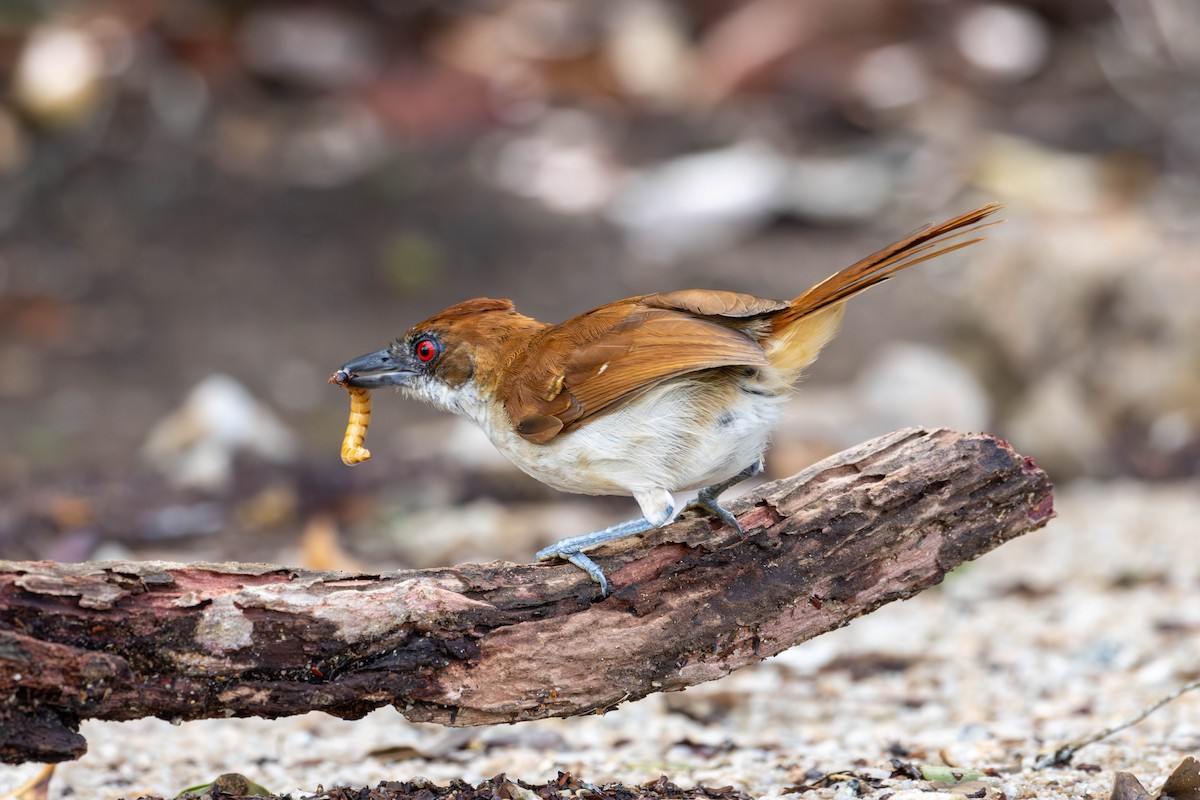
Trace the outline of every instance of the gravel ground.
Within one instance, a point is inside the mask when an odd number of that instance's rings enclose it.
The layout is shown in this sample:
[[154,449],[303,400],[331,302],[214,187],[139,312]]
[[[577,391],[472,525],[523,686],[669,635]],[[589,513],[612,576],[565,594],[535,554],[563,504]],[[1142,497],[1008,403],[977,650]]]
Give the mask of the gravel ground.
[[[91,750],[82,760],[59,767],[49,797],[132,798],[147,794],[169,796],[226,772],[239,771],[276,792],[302,796],[338,784],[361,786],[422,776],[442,784],[458,777],[474,783],[501,773],[532,783],[550,781],[563,769],[593,783],[619,781],[632,786],[665,775],[680,786],[734,787],[752,796],[772,796],[817,783],[807,795],[843,799],[933,788],[965,795],[986,787],[988,797],[1027,798],[1108,797],[1115,771],[1132,771],[1153,791],[1182,757],[1200,752],[1200,692],[1184,695],[1135,727],[1080,752],[1071,768],[1032,769],[1036,754],[1127,718],[1200,672],[1200,602],[1200,537],[1195,536],[1200,500],[1195,484],[1077,483],[1058,492],[1059,517],[1045,529],[1004,547],[952,575],[944,585],[889,607],[750,669],[680,694],[652,697],[602,716],[468,730],[410,724],[389,708],[352,723],[317,714],[292,719],[203,721],[176,727],[157,721],[84,724]],[[900,764],[939,764],[995,770],[998,776],[952,789],[919,779],[888,777]],[[34,771],[31,765],[0,772],[0,788]],[[829,771],[855,773],[859,783],[815,780]]]

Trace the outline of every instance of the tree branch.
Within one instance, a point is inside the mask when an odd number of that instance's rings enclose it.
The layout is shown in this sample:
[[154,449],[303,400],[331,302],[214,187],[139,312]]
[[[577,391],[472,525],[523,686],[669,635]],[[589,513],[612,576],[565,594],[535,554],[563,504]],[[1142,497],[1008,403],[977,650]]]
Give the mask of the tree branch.
[[181,720],[233,716],[277,717],[317,710],[352,719],[389,703],[411,720],[471,725],[590,713],[646,696],[712,680],[940,582],[946,571],[1052,519],[1051,483],[1040,469],[993,437],[908,428],[868,442],[729,504],[748,534],[747,538],[692,513],[662,529],[601,548],[593,554],[609,576],[614,592],[605,600],[584,573],[567,565],[466,564],[454,568],[355,575],[251,564],[86,563],[0,562],[0,761],[60,761],[81,756],[87,745],[77,732],[80,719],[128,720],[148,716]]

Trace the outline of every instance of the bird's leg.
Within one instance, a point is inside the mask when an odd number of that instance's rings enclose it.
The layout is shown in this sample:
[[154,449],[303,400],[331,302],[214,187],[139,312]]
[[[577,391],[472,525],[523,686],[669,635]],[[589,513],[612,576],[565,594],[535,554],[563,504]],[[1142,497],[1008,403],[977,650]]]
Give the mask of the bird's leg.
[[672,495],[665,488],[634,490],[632,494],[642,509],[644,516],[594,532],[564,539],[535,553],[538,561],[563,558],[589,574],[595,582],[599,584],[603,595],[608,595],[608,583],[601,568],[582,552],[607,542],[642,533],[665,524],[673,518],[675,509]]
[[[646,516],[593,532],[564,539],[537,552],[535,557],[539,562],[561,558],[568,561],[584,571],[600,586],[603,595],[608,595],[608,583],[603,571],[584,551],[614,540],[641,533],[666,524],[674,517],[673,497],[664,488],[632,492]],[[733,527],[744,535],[744,531],[734,515],[719,504],[718,499],[722,493],[738,483],[761,474],[766,467],[761,456],[755,463],[729,479],[700,489],[697,498],[683,510],[695,508],[707,511]]]
[[599,584],[603,595],[608,595],[608,584],[602,569],[593,561],[583,551],[607,542],[628,536],[641,533],[656,527],[644,518],[638,518],[597,531],[564,539],[537,552],[536,559],[542,561],[563,558],[589,574],[595,582]]
[[756,462],[736,475],[722,482],[701,488],[696,498],[684,508],[684,512],[693,508],[706,511],[720,519],[744,535],[745,532],[734,515],[718,503],[718,498],[722,493],[738,483],[761,474],[765,468],[764,460],[760,457]]

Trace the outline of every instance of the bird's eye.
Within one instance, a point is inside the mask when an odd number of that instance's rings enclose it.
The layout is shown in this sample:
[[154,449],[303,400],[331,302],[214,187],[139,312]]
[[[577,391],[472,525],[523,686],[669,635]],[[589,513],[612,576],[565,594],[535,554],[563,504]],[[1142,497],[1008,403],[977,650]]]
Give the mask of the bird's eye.
[[436,342],[429,338],[423,338],[416,343],[414,350],[417,357],[421,362],[428,362],[434,359],[438,354],[440,349]]

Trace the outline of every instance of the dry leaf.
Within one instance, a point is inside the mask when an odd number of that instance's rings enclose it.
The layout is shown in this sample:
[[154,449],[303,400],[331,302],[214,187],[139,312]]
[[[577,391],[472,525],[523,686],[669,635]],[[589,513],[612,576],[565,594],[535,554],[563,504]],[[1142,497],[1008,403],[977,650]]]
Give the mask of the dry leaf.
[[1114,778],[1113,788],[1109,800],[1149,800],[1149,793],[1132,773],[1124,772],[1117,772]]
[[1156,796],[1156,800],[1163,798],[1172,798],[1172,800],[1200,800],[1200,763],[1193,756],[1188,756],[1180,762],[1159,790]]

